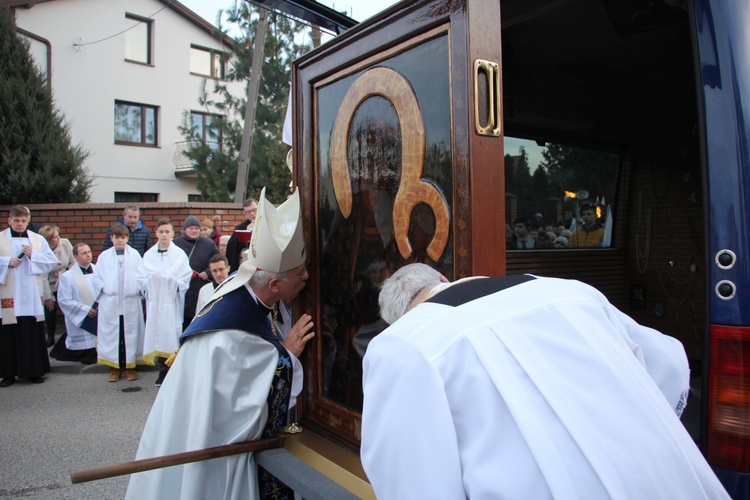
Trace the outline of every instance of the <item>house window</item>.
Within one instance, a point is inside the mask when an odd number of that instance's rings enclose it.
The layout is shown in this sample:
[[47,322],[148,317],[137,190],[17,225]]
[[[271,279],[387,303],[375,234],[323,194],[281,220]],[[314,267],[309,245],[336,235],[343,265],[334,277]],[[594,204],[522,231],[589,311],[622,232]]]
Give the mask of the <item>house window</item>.
[[226,57],[224,53],[219,51],[195,46],[191,46],[190,53],[190,73],[220,79],[224,79],[225,75],[225,65]]
[[188,202],[200,202],[204,201],[202,196],[199,194],[188,194]]
[[222,142],[222,132],[220,126],[221,116],[198,112],[191,112],[191,128],[193,137],[200,140],[209,146],[211,149],[216,150],[220,149]]
[[130,14],[126,14],[126,19],[132,27],[127,30],[124,35],[125,47],[125,58],[127,61],[145,64],[151,64],[152,21],[148,19],[136,16]]
[[158,193],[149,193],[127,192],[114,192],[114,202],[119,203],[128,203],[151,202],[158,202]]
[[114,121],[115,129],[115,143],[129,145],[157,146],[157,113],[158,107],[143,104],[115,101],[115,117]]

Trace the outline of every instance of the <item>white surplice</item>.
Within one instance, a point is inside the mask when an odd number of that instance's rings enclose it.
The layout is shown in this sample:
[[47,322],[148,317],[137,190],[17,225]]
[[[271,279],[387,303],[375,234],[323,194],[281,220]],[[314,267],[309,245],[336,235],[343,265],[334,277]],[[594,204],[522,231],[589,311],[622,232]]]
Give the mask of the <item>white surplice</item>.
[[[97,337],[79,326],[88,315],[102,288],[101,279],[93,273],[84,275],[80,268],[77,264],[61,275],[58,282],[58,304],[64,315],[67,334],[66,341],[66,347],[71,350],[82,350],[97,347]],[[91,263],[92,268],[96,267]]]
[[[236,329],[193,335],[182,347],[156,398],[143,432],[136,458],[140,459],[252,440],[260,438],[267,419],[266,401],[279,358],[278,352],[270,342]],[[248,453],[150,471],[131,475],[126,498],[136,500],[144,498],[179,498],[183,500],[223,499],[246,500],[258,498],[257,472],[254,454]]]
[[215,286],[213,282],[209,282],[201,287],[198,295],[196,307],[196,314],[207,304],[215,289]]
[[138,269],[137,281],[146,299],[147,309],[143,351],[145,361],[153,365],[155,357],[169,357],[179,346],[179,337],[182,332],[185,294],[189,286],[192,271],[186,253],[172,242],[165,252],[158,252],[158,244],[153,246],[145,253]]
[[364,398],[361,457],[364,468],[379,499],[407,498],[632,499],[717,499],[729,498],[677,416],[683,410],[690,379],[685,351],[677,340],[640,325],[614,307],[595,289],[576,281],[540,278],[453,307],[424,301],[371,341],[364,358],[363,375]]
[[126,368],[131,369],[143,362],[143,341],[144,321],[140,291],[136,277],[138,268],[142,259],[139,253],[127,244],[122,256],[118,256],[114,247],[102,252],[98,258],[95,273],[102,281],[103,286],[99,301],[98,324],[98,363],[119,369],[119,316],[124,315],[124,322],[126,353]]
[[[0,319],[3,319],[3,324],[11,324],[16,322],[14,317],[23,316],[34,316],[40,321],[44,321],[44,315],[42,275],[47,274],[60,263],[50,248],[45,238],[31,231],[27,231],[28,237],[11,237],[11,232],[9,228],[0,233],[0,294],[4,300],[0,311]],[[31,258],[23,257],[19,266],[15,268],[9,267],[11,257],[17,257],[22,253],[24,244],[33,248]],[[13,302],[6,302],[9,298]]]
[[[144,428],[136,458],[143,459],[256,439],[260,438],[268,417],[267,397],[280,357],[274,345],[258,336],[237,330],[220,330],[192,335],[183,344],[158,394]],[[217,498],[239,500],[258,499],[257,469],[254,455],[250,453],[155,470],[131,475],[126,499],[155,498],[179,498],[183,500]],[[300,361],[289,352],[294,371],[290,397],[290,409],[294,404],[302,386],[303,376]],[[244,284],[248,299],[257,303],[257,297],[249,284]]]

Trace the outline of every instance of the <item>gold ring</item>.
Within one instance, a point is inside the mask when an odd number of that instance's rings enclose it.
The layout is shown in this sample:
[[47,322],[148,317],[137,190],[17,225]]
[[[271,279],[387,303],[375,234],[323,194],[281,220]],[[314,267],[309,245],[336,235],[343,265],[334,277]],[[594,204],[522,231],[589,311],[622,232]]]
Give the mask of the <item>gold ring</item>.
[[302,336],[298,335],[296,335],[297,338],[301,340],[302,338]]

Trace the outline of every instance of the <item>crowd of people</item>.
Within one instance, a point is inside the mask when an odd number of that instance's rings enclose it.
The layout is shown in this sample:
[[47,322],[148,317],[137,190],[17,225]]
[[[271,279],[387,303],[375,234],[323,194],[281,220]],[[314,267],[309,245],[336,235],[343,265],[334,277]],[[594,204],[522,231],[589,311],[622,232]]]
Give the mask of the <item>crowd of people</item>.
[[[156,385],[160,386],[168,370],[165,361],[177,350],[179,337],[195,316],[200,292],[206,286],[211,290],[228,277],[229,265],[225,255],[229,236],[221,233],[212,220],[189,216],[185,219],[181,235],[176,237],[172,221],[166,218],[158,220],[155,228],[156,244],[152,244],[152,231],[141,218],[139,206],[127,205],[120,220],[108,227],[96,265],[92,263],[93,253],[87,242],[70,243],[55,225],[35,226],[28,207],[17,205],[10,209],[7,229],[0,234],[0,293],[2,300],[0,335],[0,387],[8,387],[20,380],[41,384],[50,369],[49,356],[59,360],[110,366],[108,381],[115,382],[124,377],[131,381],[139,379],[136,368],[140,364],[160,366]],[[57,315],[62,312],[66,331],[56,340]],[[242,227],[252,229],[252,221],[249,216]],[[204,301],[210,296],[206,287]]]
[[555,225],[546,223],[541,213],[537,213],[532,217],[516,217],[511,225],[506,224],[506,249],[513,250],[599,248],[604,246],[604,236],[605,232],[604,221],[597,217],[596,206],[592,204],[583,204],[579,207],[580,219],[574,219],[571,211],[565,211],[562,218]]

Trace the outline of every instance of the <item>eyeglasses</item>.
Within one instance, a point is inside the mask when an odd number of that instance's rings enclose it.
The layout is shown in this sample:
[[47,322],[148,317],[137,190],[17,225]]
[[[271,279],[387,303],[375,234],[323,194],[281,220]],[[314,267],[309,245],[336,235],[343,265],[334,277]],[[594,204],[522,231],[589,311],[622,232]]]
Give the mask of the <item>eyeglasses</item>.
[[246,214],[254,213],[257,213],[257,209],[249,209],[248,210],[244,210],[242,211]]

